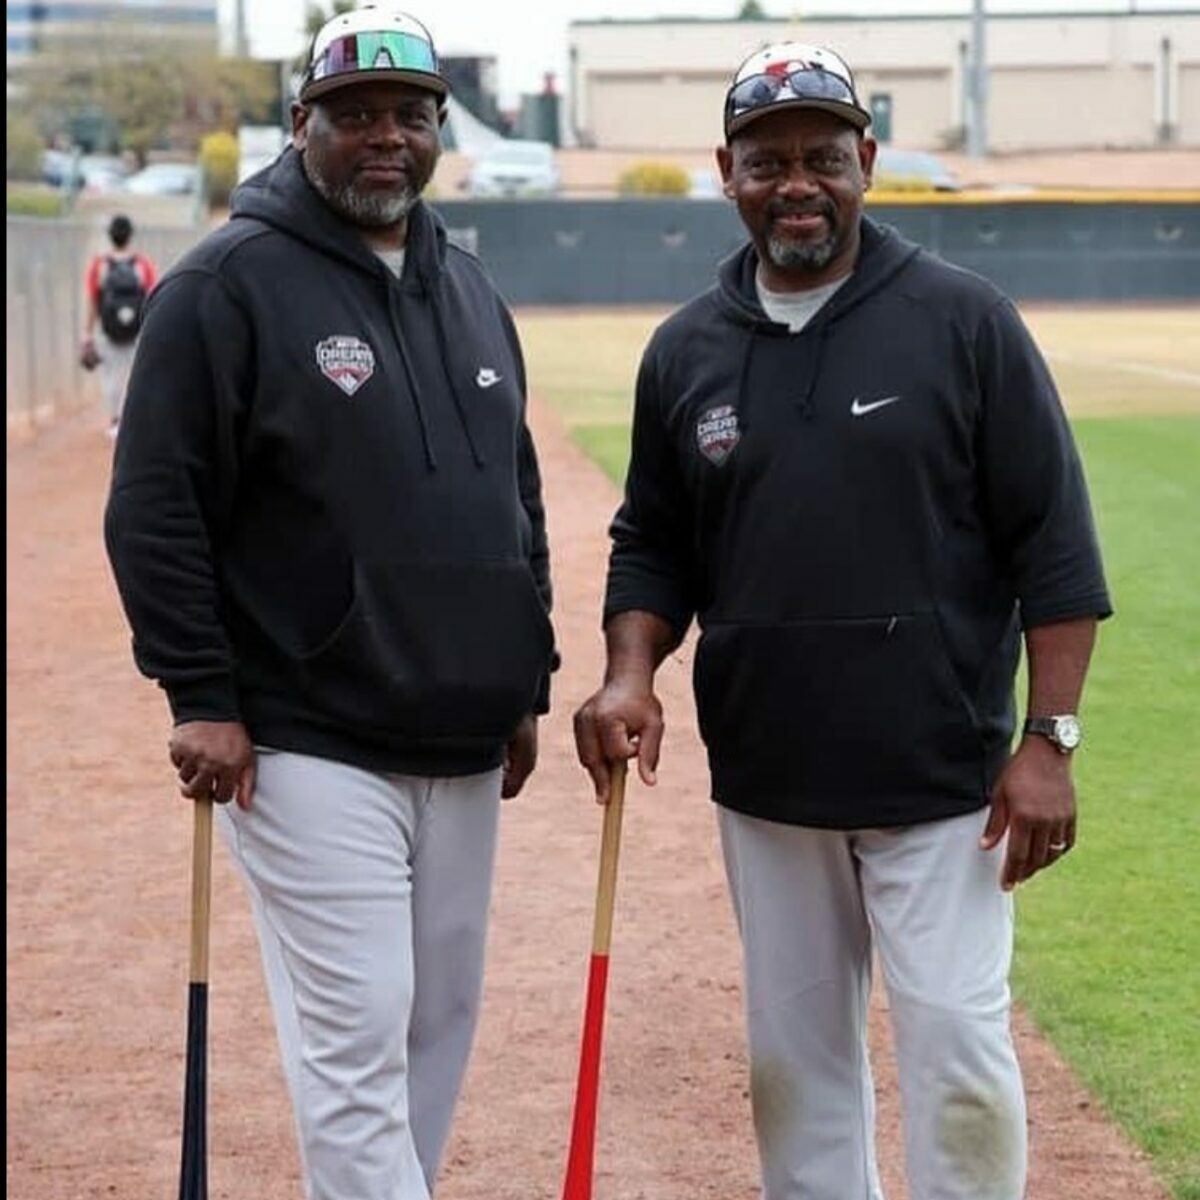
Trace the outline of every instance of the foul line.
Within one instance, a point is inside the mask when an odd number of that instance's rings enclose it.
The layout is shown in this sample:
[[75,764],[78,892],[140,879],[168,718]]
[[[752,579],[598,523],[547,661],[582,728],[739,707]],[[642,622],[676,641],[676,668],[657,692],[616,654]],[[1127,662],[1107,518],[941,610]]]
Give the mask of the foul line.
[[1052,350],[1047,350],[1050,358],[1078,365],[1106,367],[1131,373],[1144,375],[1179,383],[1200,386],[1200,373],[1123,360],[1115,360],[1078,355]]

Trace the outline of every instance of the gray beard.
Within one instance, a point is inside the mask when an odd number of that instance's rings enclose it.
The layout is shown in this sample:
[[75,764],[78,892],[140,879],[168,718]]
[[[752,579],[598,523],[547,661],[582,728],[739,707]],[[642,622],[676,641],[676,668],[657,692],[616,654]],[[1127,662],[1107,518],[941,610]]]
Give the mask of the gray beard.
[[312,163],[308,161],[305,165],[309,180],[334,211],[357,226],[373,228],[393,226],[406,217],[419,197],[419,193],[409,183],[398,194],[378,191],[363,192],[350,181],[338,188],[334,188]]
[[783,238],[768,236],[766,243],[768,255],[773,265],[782,270],[787,271],[812,273],[823,269],[833,258],[837,249],[836,239],[831,237],[821,243],[802,243]]

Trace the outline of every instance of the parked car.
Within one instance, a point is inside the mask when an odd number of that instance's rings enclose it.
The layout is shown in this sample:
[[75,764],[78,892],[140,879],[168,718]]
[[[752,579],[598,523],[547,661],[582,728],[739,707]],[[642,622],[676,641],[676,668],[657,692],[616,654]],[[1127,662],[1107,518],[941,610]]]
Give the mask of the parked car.
[[46,149],[42,156],[41,175],[43,182],[56,187],[64,187],[73,176],[75,169],[75,156],[69,152],[53,149]]
[[79,171],[83,189],[92,192],[107,192],[121,190],[130,174],[130,168],[121,157],[106,155],[84,155],[79,162]]
[[72,152],[50,149],[44,152],[42,162],[42,180],[56,187],[97,192],[105,192],[119,189],[129,174],[129,169],[124,160],[116,156],[87,154],[79,156]]
[[689,181],[687,196],[692,199],[713,200],[725,199],[721,179],[716,170],[711,168],[689,168],[687,173]]
[[952,192],[961,191],[962,184],[936,155],[928,152],[898,149],[881,144],[878,151],[874,171],[878,183],[885,186],[889,181],[904,186],[923,185],[934,191]]
[[151,164],[125,179],[124,189],[130,192],[145,195],[191,195],[196,193],[200,186],[200,168],[194,163],[164,162]]
[[553,146],[547,142],[523,140],[506,140],[497,143],[474,161],[465,183],[466,192],[472,196],[522,196],[555,194],[559,189],[561,180]]

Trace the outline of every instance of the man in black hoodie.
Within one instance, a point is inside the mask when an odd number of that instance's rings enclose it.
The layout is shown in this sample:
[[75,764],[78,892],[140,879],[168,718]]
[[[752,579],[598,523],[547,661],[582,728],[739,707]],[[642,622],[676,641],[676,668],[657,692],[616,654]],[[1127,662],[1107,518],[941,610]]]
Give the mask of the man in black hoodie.
[[294,147],[235,193],[230,223],[205,239],[162,281],[148,309],[119,440],[105,532],[141,669],[166,689],[175,724],[169,747],[186,798],[222,802],[221,824],[250,888],[311,1200],[428,1200],[476,1025],[499,798],[516,795],[536,763],[538,714],[546,711],[553,654],[547,548],[537,461],[524,417],[525,373],[512,319],[476,260],[448,243],[441,222],[418,198],[436,166],[446,87],[426,28],[406,15],[366,8],[333,19],[318,33],[293,117]]
[[[626,497],[615,519],[605,612],[607,681],[575,716],[579,755],[604,803],[613,761],[637,757],[641,778],[653,784],[664,727],[653,672],[699,618],[694,684],[734,906],[743,942],[753,1110],[767,1200],[879,1200],[864,1022],[873,951],[882,961],[897,1044],[910,1188],[914,1200],[1019,1200],[1026,1167],[1024,1096],[1008,1023],[1013,887],[1071,850],[1076,831],[1070,755],[1081,737],[1076,713],[1098,620],[1110,610],[1080,465],[1050,375],[1011,303],[983,279],[939,261],[862,215],[876,150],[847,65],[829,50],[789,42],[768,47],[743,62],[726,96],[725,145],[717,153],[725,187],[750,233],[750,243],[721,266],[719,282],[656,330],[640,365]],[[1030,664],[1029,720],[1013,754],[1014,679],[1022,632]]]

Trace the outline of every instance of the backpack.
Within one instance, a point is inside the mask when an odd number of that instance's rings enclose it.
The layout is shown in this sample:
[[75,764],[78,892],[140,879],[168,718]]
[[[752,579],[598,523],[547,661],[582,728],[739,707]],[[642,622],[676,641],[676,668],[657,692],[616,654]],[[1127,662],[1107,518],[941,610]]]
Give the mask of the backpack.
[[117,344],[128,343],[136,339],[140,328],[146,292],[136,257],[120,259],[110,257],[100,286],[99,313],[101,327],[110,341]]

